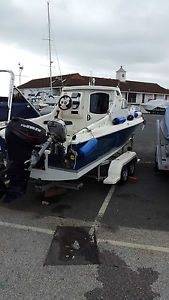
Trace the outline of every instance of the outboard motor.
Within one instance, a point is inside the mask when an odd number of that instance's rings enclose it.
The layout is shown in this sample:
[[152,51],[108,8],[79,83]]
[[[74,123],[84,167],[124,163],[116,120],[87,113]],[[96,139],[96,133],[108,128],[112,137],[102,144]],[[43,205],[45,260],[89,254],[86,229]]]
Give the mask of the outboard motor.
[[49,121],[47,125],[48,125],[48,129],[51,137],[52,138],[51,149],[51,156],[53,156],[54,160],[62,167],[64,167],[65,163],[65,152],[63,144],[66,140],[67,130],[66,125],[64,121],[60,119],[54,119],[56,120]]
[[14,118],[9,122],[7,126],[5,135],[6,139],[7,157],[7,175],[9,182],[7,189],[6,196],[3,202],[9,202],[15,199],[26,191],[27,183],[29,178],[30,172],[25,166],[25,161],[30,159],[33,150],[35,146],[44,143],[47,139],[46,131],[40,126],[30,121],[20,118]]
[[50,121],[47,123],[48,129],[50,133],[50,134],[54,139],[54,140],[58,142],[63,143],[66,141],[66,136],[67,132],[66,125],[64,121],[60,119],[57,119]]
[[37,167],[43,168],[45,164],[38,164],[39,161],[46,149],[50,147],[50,155],[47,160],[49,160],[51,156],[62,166],[64,166],[65,161],[64,159],[64,155],[65,153],[63,144],[66,140],[66,135],[67,133],[66,126],[65,122],[59,119],[54,119],[56,120],[48,121],[47,124],[49,132],[49,136],[47,140],[42,146],[39,152],[37,150],[33,150],[32,153],[31,158],[27,161],[25,163],[29,170],[36,166]]

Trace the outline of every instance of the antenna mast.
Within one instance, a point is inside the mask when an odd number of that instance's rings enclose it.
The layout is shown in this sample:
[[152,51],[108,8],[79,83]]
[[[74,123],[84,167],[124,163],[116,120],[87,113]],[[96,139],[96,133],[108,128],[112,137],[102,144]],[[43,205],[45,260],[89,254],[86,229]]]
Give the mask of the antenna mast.
[[51,33],[50,18],[50,12],[49,5],[49,1],[47,1],[48,15],[48,33],[49,49],[49,61],[50,77],[50,91],[51,95],[53,95],[52,84],[52,65],[53,61],[52,63],[51,52]]

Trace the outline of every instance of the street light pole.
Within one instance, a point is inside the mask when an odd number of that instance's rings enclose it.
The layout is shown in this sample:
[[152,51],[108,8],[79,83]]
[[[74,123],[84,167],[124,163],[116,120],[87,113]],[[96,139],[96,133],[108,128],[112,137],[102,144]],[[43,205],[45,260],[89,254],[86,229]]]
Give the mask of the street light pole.
[[21,85],[21,74],[23,70],[23,64],[22,66],[19,62],[18,64],[19,68],[19,85]]

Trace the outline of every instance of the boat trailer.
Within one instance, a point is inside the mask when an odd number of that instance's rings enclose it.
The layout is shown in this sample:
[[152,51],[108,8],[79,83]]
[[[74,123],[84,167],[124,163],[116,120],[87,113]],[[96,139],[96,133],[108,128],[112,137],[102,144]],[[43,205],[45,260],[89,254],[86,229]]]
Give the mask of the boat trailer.
[[160,122],[158,119],[156,124],[157,126],[157,142],[155,154],[155,167],[157,171],[163,170],[164,171],[169,171],[169,141],[165,139],[161,131],[160,126]]

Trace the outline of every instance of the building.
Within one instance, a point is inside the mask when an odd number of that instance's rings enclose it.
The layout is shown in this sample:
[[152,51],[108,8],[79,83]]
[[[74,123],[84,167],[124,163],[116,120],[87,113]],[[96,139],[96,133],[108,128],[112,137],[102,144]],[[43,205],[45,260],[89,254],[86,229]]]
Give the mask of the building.
[[[60,95],[63,86],[72,86],[91,85],[110,86],[114,87],[119,86],[122,93],[123,97],[127,99],[129,103],[134,104],[140,104],[148,102],[149,100],[162,99],[169,100],[169,90],[162,87],[156,83],[143,82],[133,81],[126,80],[126,72],[121,65],[119,70],[116,71],[116,79],[95,77],[83,76],[78,73],[69,74],[61,76],[52,76],[52,85],[53,95]],[[28,98],[39,95],[50,95],[50,77],[44,78],[34,79],[26,83],[21,85],[18,87],[24,94]]]

